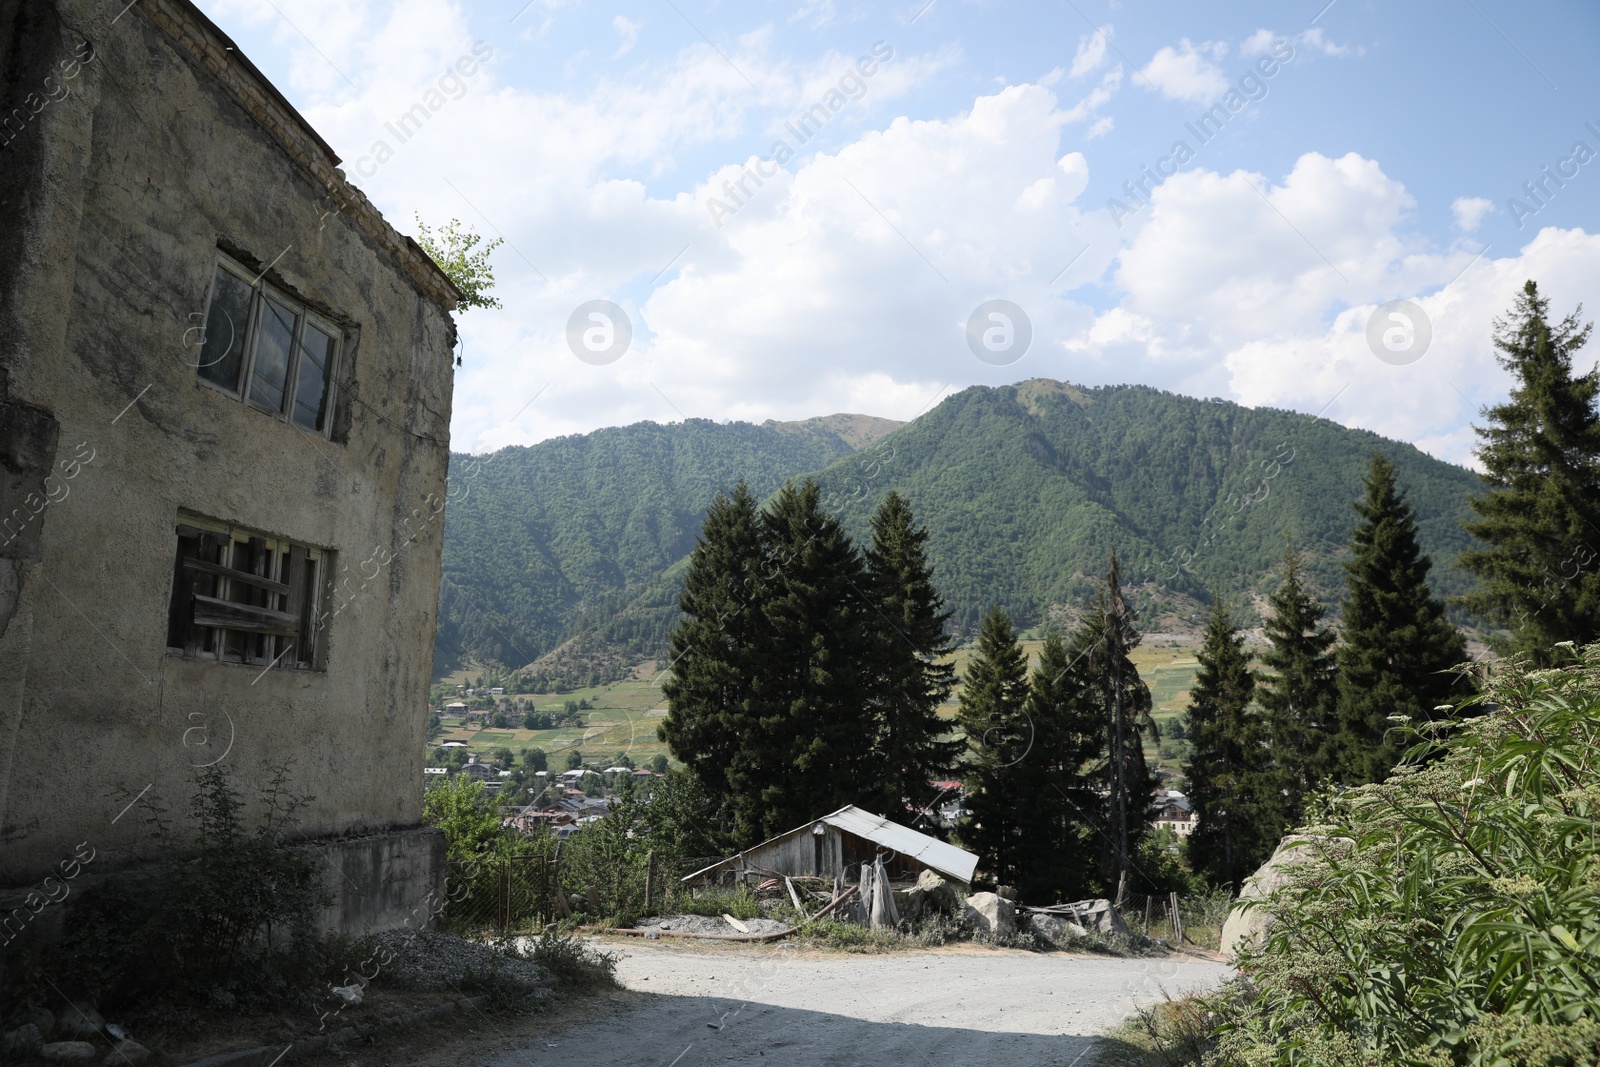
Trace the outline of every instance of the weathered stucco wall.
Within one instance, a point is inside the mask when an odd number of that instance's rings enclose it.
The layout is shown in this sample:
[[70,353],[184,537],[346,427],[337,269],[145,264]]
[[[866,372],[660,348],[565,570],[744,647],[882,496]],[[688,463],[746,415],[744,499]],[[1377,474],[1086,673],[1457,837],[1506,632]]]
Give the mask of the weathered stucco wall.
[[[0,551],[0,886],[34,881],[87,840],[107,868],[157,858],[144,831],[152,804],[164,806],[181,829],[198,766],[220,759],[249,801],[275,766],[292,761],[295,787],[316,797],[300,814],[307,837],[368,835],[419,824],[426,697],[439,583],[442,521],[425,521],[445,492],[454,333],[449,285],[344,182],[328,152],[186,6],[174,0],[144,0],[129,9],[81,0],[0,0],[0,72],[7,114],[29,113],[6,128],[0,158],[0,411],[42,411],[56,426],[50,460],[78,465],[35,515],[23,499],[39,491],[39,436],[9,416],[0,433],[4,512],[23,505],[31,538]],[[190,662],[166,652],[167,620],[180,508],[335,552],[349,606],[329,622],[325,671]],[[200,383],[186,333],[201,323],[219,246],[340,324],[348,334],[333,441],[311,436]],[[435,850],[415,839],[392,846],[405,855],[372,858],[375,870],[423,870]],[[369,906],[385,916],[403,902],[376,898]],[[34,113],[25,96],[36,85],[44,104]]]

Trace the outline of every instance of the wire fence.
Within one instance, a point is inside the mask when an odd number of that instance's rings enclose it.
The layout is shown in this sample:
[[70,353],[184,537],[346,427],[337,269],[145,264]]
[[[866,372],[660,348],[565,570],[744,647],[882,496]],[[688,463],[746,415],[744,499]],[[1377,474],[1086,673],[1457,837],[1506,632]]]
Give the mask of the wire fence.
[[1206,948],[1215,948],[1219,944],[1221,929],[1231,908],[1231,895],[1224,890],[1208,894],[1181,895],[1175,892],[1161,895],[1126,894],[1118,909],[1130,930],[1148,937],[1161,939],[1175,945],[1186,943]]

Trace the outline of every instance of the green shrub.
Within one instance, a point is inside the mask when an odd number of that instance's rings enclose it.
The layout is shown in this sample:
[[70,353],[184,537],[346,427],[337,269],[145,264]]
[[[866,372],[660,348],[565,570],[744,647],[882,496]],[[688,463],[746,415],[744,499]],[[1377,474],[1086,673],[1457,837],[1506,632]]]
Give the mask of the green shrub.
[[1576,665],[1537,673],[1506,665],[1485,678],[1485,694],[1462,707],[1482,714],[1462,721],[1445,741],[1422,743],[1389,781],[1326,798],[1307,832],[1309,857],[1270,905],[1277,919],[1264,946],[1238,961],[1250,980],[1250,994],[1217,999],[1225,1018],[1211,1063],[1252,1067],[1303,1065],[1574,1065],[1600,1062],[1600,674],[1600,646],[1590,646]]
[[[252,828],[246,824],[243,800],[218,766],[201,773],[190,809],[199,844],[185,859],[159,871],[113,878],[87,891],[64,912],[62,943],[39,969],[39,976],[68,996],[85,996],[106,1006],[153,1003],[247,1009],[306,1004],[322,993],[325,979],[337,979],[349,962],[349,942],[317,938],[312,929],[319,912],[331,902],[315,860],[288,838],[298,809],[312,798],[291,796],[287,766],[277,768],[261,796],[262,812]],[[168,837],[163,811],[151,805],[155,837]]]

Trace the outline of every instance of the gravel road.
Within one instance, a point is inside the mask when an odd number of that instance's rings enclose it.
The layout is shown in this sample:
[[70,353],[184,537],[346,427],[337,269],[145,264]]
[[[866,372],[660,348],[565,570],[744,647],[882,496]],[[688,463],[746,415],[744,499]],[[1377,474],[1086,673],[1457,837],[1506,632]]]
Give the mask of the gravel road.
[[1225,965],[1191,958],[1129,960],[955,946],[929,951],[866,955],[807,952],[784,946],[738,946],[719,951],[643,942],[626,943],[617,975],[628,989],[650,995],[621,1012],[542,1035],[488,1062],[503,1067],[613,1063],[673,1067],[757,1063],[770,1056],[775,1065],[926,1065],[930,1067],[1085,1067],[1095,1062],[1095,1038],[1138,1006],[1171,994],[1213,987],[1231,972]]

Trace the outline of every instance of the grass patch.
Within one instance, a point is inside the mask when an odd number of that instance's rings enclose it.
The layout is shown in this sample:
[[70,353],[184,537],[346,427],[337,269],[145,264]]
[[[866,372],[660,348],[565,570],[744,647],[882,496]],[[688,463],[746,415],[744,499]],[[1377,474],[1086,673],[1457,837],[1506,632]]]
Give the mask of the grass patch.
[[673,902],[672,907],[677,913],[716,917],[727,914],[742,920],[764,917],[756,896],[744,885],[730,890],[717,887],[708,887],[699,891],[698,895],[682,895]]
[[1098,1062],[1105,1067],[1198,1067],[1216,1044],[1212,1035],[1217,1018],[1204,1001],[1196,998],[1169,999],[1150,1007],[1139,1009],[1102,1039]]

